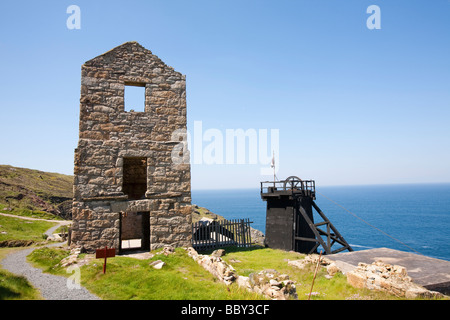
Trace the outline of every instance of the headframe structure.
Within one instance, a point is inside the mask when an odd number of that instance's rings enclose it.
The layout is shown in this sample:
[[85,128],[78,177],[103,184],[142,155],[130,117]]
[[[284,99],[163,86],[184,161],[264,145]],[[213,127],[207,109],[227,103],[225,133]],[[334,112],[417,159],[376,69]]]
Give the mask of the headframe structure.
[[[281,181],[267,181],[261,182],[261,198],[267,202],[266,217],[266,228],[265,239],[267,247],[286,250],[292,250],[297,252],[309,254],[316,253],[319,247],[323,248],[324,254],[334,254],[345,250],[354,251],[351,247],[317,205],[314,200],[316,199],[315,192],[315,180],[303,180],[295,176],[291,176],[286,179]],[[321,219],[321,221],[314,223],[313,208]]]

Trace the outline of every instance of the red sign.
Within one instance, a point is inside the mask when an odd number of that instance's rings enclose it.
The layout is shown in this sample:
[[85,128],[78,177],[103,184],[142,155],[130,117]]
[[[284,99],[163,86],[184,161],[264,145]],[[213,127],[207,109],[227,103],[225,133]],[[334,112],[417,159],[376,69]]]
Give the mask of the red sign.
[[106,270],[106,266],[107,258],[110,257],[115,257],[115,249],[113,248],[108,249],[106,246],[104,249],[97,249],[96,252],[96,258],[103,258],[105,259],[103,267],[103,272],[105,275]]
[[115,253],[116,249],[112,248],[106,248],[102,249],[97,249],[96,252],[96,259],[100,258],[104,258],[115,257]]

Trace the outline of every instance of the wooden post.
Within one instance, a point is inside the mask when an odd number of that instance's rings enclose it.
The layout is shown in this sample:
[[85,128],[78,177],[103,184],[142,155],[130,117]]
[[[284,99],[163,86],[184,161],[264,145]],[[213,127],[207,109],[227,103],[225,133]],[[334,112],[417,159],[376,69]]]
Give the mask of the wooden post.
[[241,222],[241,233],[243,237],[243,247],[246,247],[245,231],[244,219],[241,219],[240,224]]
[[105,251],[104,264],[103,269],[103,273],[104,275],[106,271],[107,255],[107,246],[105,246]]
[[311,287],[310,292],[308,298],[309,301],[311,296],[312,291],[316,276],[320,263],[321,255],[322,255],[322,251],[321,249],[319,257],[315,271]]

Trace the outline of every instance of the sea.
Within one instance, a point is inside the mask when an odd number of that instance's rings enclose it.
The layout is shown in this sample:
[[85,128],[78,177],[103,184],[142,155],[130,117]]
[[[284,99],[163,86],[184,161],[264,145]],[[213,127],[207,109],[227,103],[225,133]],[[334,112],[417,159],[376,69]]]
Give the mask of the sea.
[[[450,183],[434,184],[369,185],[361,186],[330,186],[316,187],[316,204],[355,251],[376,248],[387,248],[424,255],[430,257],[450,261]],[[261,199],[259,188],[250,189],[216,190],[192,190],[192,203],[205,208],[228,219],[240,219],[249,218],[252,223],[252,227],[265,233],[266,202]],[[322,221],[313,208],[315,222]]]

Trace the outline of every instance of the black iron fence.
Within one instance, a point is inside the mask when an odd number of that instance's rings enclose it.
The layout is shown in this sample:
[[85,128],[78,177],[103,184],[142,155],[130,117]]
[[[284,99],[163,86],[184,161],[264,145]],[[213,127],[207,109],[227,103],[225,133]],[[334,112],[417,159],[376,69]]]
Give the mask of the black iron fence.
[[252,222],[248,219],[219,220],[215,221],[199,221],[192,224],[192,247],[198,251],[201,251],[231,246],[247,247],[252,245],[250,225]]

